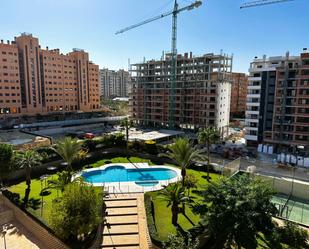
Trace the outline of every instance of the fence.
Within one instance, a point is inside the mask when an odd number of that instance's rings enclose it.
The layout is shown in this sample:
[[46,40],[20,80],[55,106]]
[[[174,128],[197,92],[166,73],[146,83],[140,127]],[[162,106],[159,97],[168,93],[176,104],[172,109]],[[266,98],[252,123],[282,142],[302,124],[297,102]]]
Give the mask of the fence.
[[238,158],[236,159],[231,162],[230,162],[223,166],[222,173],[225,177],[230,177],[235,174],[240,170],[240,166],[241,158]]

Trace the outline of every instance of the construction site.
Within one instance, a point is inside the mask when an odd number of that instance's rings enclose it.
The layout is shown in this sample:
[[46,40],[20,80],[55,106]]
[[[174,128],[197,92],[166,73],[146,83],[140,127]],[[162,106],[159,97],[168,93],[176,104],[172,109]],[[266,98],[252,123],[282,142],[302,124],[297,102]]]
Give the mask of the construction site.
[[232,57],[222,53],[217,55],[213,54],[207,54],[200,56],[193,56],[192,53],[186,53],[182,55],[178,54],[176,62],[176,74],[175,81],[172,80],[172,58],[171,54],[167,54],[159,60],[152,60],[132,65],[132,91],[130,101],[131,114],[133,119],[140,125],[150,126],[193,129],[210,126],[214,126],[220,130],[222,136],[227,135],[228,129],[230,109],[231,83]]

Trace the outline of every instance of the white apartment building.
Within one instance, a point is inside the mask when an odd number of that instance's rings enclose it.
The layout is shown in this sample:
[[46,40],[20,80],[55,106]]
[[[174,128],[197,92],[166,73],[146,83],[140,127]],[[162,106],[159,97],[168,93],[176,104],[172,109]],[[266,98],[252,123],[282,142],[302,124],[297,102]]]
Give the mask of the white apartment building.
[[104,68],[105,69],[100,69],[100,76],[101,92],[100,96],[104,98],[123,97],[128,97],[129,93],[130,83],[130,73],[122,69],[117,71]]
[[287,57],[291,60],[296,59],[294,57],[290,57],[287,52],[286,56],[267,57],[264,55],[262,59],[256,57],[250,65],[249,71],[248,86],[246,109],[246,117],[245,121],[246,135],[245,137],[248,145],[257,145],[263,141],[263,138],[267,132],[271,132],[273,128],[273,121],[274,107],[276,83],[277,78],[276,73],[277,68],[283,65]]

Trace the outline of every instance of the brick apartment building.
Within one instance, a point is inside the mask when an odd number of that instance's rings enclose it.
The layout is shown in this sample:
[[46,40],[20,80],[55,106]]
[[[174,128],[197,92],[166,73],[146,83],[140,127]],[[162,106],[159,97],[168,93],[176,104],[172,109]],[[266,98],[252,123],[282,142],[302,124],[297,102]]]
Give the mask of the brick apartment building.
[[309,153],[309,53],[305,50],[298,56],[290,56],[288,52],[285,56],[280,56],[260,59],[256,58],[251,64],[248,91],[246,118],[246,128],[247,132],[246,139],[249,145],[267,144],[271,146],[271,150],[278,152],[295,152],[298,148],[302,148]]
[[[225,55],[220,55],[208,54],[201,56],[192,56],[192,53],[182,55],[178,55],[176,64],[177,74],[174,91],[174,100],[172,100],[171,77],[171,55],[167,54],[160,60],[152,60],[145,62],[132,65],[132,93],[130,97],[130,108],[132,118],[138,123],[142,125],[175,128],[187,128],[191,129],[210,126],[217,127],[223,136],[227,135],[229,122],[231,85],[230,73],[232,69],[232,57]],[[172,122],[175,127],[170,127]]]
[[242,73],[232,73],[232,81],[231,100],[230,109],[231,117],[242,117],[245,115],[247,98],[248,77],[246,74]]
[[45,50],[40,47],[38,38],[33,37],[31,34],[23,33],[20,37],[15,37],[14,41],[5,43],[1,39],[0,48],[0,120],[9,117],[17,117],[23,115],[30,115],[81,111],[86,112],[94,111],[99,109],[99,67],[91,62],[87,53],[82,50],[76,49],[65,55],[60,53],[59,49],[48,50],[48,46]]

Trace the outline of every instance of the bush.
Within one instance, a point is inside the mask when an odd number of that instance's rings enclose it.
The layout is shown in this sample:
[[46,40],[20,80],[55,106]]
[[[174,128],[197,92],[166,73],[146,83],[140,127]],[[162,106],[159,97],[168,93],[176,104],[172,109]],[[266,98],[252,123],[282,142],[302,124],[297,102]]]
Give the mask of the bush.
[[97,141],[92,139],[88,139],[84,141],[82,146],[83,148],[84,149],[85,149],[90,152],[95,150],[96,149]]
[[45,163],[57,160],[59,160],[62,158],[50,147],[39,147],[41,148],[36,148],[35,151],[40,154],[40,155],[43,159],[42,158],[42,163]]
[[51,210],[50,223],[56,235],[65,240],[72,242],[87,240],[89,235],[96,229],[102,220],[101,214],[102,204],[102,196],[100,196],[96,193],[94,188],[80,183],[72,183],[67,185],[63,194],[62,198],[54,200],[53,205]]
[[150,154],[154,155],[158,154],[157,145],[156,147],[156,142],[151,140],[147,141],[145,143],[145,151]]
[[159,237],[158,236],[154,218],[154,213],[151,197],[146,193],[144,196],[145,207],[147,219],[147,223],[150,236],[153,243],[157,246],[161,248],[162,248],[162,242],[161,242]]

